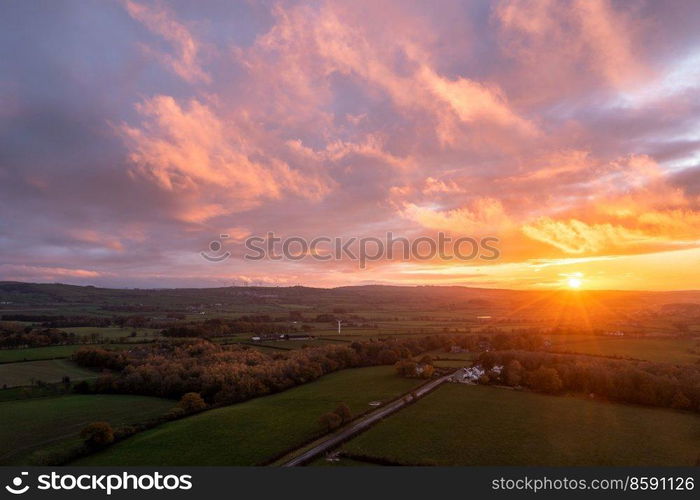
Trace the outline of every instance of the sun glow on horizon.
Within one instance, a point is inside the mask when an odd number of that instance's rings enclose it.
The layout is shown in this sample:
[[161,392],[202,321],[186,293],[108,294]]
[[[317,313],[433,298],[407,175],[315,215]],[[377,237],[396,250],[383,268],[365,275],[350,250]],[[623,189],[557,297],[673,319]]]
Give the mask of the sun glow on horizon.
[[580,289],[582,285],[582,281],[580,278],[576,277],[571,277],[567,279],[567,286],[572,289]]
[[572,273],[565,273],[560,275],[564,277],[564,283],[567,288],[573,290],[577,290],[581,288],[583,284],[583,276],[584,276],[582,272],[574,272]]

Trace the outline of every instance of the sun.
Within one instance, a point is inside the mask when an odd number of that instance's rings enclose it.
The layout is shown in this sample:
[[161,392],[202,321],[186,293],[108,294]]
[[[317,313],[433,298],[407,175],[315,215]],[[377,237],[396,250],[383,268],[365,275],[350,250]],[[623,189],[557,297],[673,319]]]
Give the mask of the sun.
[[570,277],[569,279],[568,277],[567,283],[568,287],[572,289],[578,289],[580,288],[582,284],[582,280],[579,278],[574,277]]

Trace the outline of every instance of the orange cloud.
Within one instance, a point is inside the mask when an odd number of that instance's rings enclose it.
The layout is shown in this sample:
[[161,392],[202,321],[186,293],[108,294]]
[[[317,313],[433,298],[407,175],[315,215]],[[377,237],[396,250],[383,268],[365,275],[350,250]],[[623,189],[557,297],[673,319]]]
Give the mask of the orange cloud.
[[450,232],[465,235],[470,235],[486,233],[497,233],[510,227],[512,223],[510,217],[506,214],[503,206],[499,200],[490,198],[478,198],[465,207],[448,210],[438,210],[428,207],[423,207],[410,203],[406,203],[401,212],[402,216],[419,224],[425,228]]
[[576,0],[572,2],[561,2],[554,0],[502,0],[495,9],[495,17],[499,23],[503,34],[502,44],[505,50],[521,60],[524,65],[535,65],[539,68],[547,67],[550,75],[567,71],[571,77],[580,73],[580,64],[584,64],[611,85],[615,87],[624,87],[636,82],[650,73],[633,51],[636,42],[635,38],[639,29],[639,22],[629,14],[613,8],[608,0]]
[[553,179],[557,177],[589,171],[596,166],[595,162],[592,160],[588,151],[576,150],[570,150],[566,151],[556,151],[545,155],[535,160],[533,165],[527,169],[524,173],[513,177],[507,180],[518,182],[537,180],[537,181]]
[[634,45],[635,28],[634,21],[615,10],[611,6],[609,0],[576,0],[574,7],[574,12],[580,23],[582,41],[589,48],[592,61],[592,66],[597,67],[604,77],[613,85],[620,87],[637,82],[649,71],[640,64],[633,50]]
[[603,224],[588,224],[579,220],[573,219],[566,221],[557,221],[547,217],[543,217],[531,224],[527,224],[522,227],[523,233],[531,238],[551,245],[569,254],[596,253],[626,246],[652,242],[654,238],[638,230],[632,230],[607,223]]
[[431,90],[434,96],[440,98],[454,113],[462,122],[469,123],[482,121],[491,122],[504,127],[513,129],[518,132],[528,135],[537,133],[536,127],[529,121],[518,115],[509,104],[502,90],[494,85],[487,85],[465,78],[451,80],[440,76],[431,68],[423,66],[417,75],[417,80]]
[[50,281],[62,278],[94,278],[106,276],[106,273],[86,269],[44,266],[36,265],[25,265],[3,264],[0,269],[7,278],[5,279],[31,281]]
[[[184,221],[199,222],[216,216],[248,209],[258,204],[265,198],[279,198],[284,191],[317,200],[328,191],[327,184],[322,178],[297,171],[250,139],[255,133],[250,123],[238,124],[232,121],[223,122],[208,106],[197,100],[192,100],[183,107],[170,96],[157,96],[138,105],[137,109],[144,119],[140,128],[122,124],[120,129],[130,150],[130,158],[136,167],[136,172],[152,179],[164,189],[180,193],[193,204],[180,216]],[[212,202],[219,197],[220,202]]]
[[79,242],[87,243],[117,251],[123,251],[124,247],[121,241],[112,235],[106,234],[102,234],[96,231],[84,229],[73,229],[67,232]]

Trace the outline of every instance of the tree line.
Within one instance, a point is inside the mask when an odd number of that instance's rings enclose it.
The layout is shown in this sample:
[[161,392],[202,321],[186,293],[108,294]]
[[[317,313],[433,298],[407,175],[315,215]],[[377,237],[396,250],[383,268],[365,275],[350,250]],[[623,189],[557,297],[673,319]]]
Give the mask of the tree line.
[[0,323],[0,349],[12,349],[28,347],[41,347],[57,345],[76,344],[81,338],[73,333],[66,332],[51,328],[35,328],[15,323]]
[[225,336],[246,333],[259,334],[292,333],[298,330],[289,324],[282,324],[268,323],[260,321],[226,320],[216,318],[206,320],[202,322],[195,322],[179,325],[174,325],[166,328],[161,331],[161,335],[168,337],[174,337],[178,338],[191,337],[208,338]]
[[79,383],[77,389],[86,392],[139,394],[177,399],[189,392],[198,392],[209,405],[229,404],[280,391],[315,380],[325,374],[345,368],[380,365],[393,365],[400,359],[414,356],[443,346],[448,339],[444,336],[427,336],[422,338],[392,339],[383,341],[355,342],[349,345],[328,345],[272,354],[240,346],[223,346],[201,339],[173,340],[138,346],[128,351],[110,351],[95,347],[84,347],[74,353],[72,359],[81,366],[107,370],[94,383]]
[[537,391],[554,394],[564,392],[581,393],[614,401],[700,412],[700,368],[690,365],[684,365],[598,358],[587,356],[518,351],[481,352],[477,362],[487,369],[499,365],[503,366],[499,382],[512,386],[525,386]]

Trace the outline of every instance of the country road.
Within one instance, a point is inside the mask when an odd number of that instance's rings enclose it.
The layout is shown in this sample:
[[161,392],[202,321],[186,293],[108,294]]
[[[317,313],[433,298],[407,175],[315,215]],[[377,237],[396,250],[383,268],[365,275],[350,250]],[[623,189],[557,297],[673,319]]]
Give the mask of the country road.
[[[313,459],[319,455],[333,448],[353,436],[365,430],[383,418],[399,410],[408,404],[402,398],[386,405],[362,417],[345,428],[329,436],[321,442],[298,456],[282,464],[281,467],[292,467],[301,465]],[[453,373],[431,381],[421,386],[413,391],[417,398],[421,398],[455,374]]]

